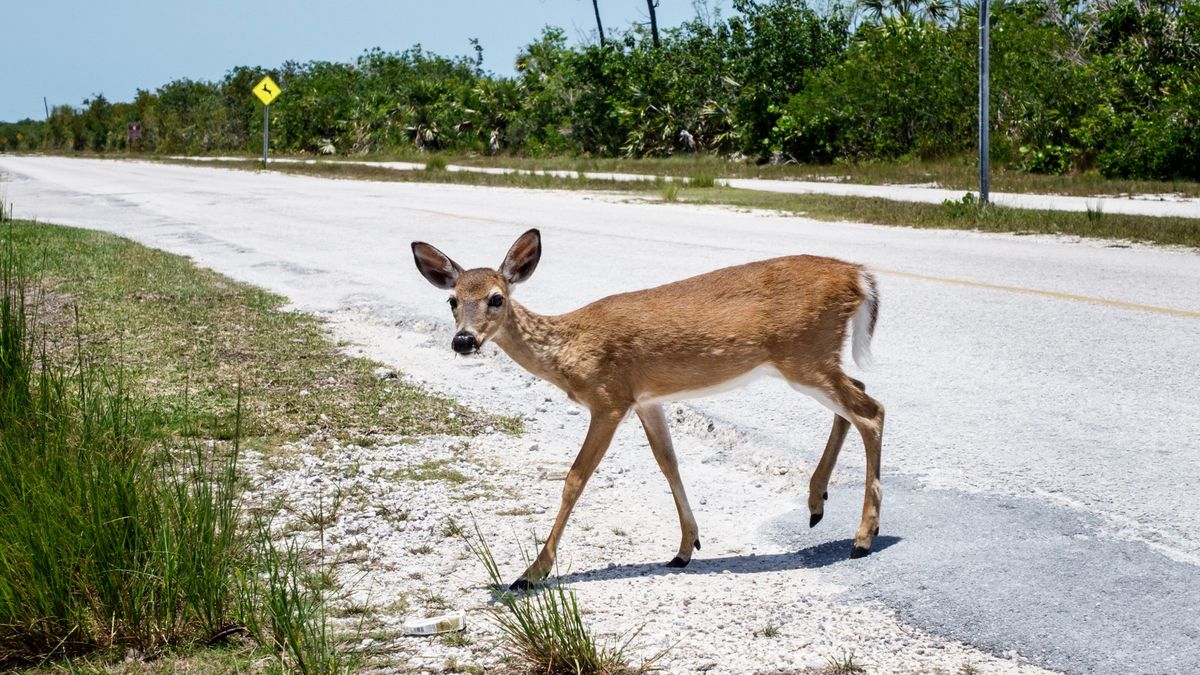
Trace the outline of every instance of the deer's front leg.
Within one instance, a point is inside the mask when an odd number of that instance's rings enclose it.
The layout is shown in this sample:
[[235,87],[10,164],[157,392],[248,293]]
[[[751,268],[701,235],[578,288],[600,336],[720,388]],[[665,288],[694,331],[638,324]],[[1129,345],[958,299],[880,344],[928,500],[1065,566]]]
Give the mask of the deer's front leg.
[[557,545],[572,510],[586,484],[606,452],[617,427],[626,414],[625,410],[593,411],[588,431],[582,447],[566,477],[564,485],[561,506],[549,536],[536,559],[519,579],[509,587],[513,590],[525,590],[548,575],[555,562]]
[[640,406],[636,410],[646,432],[653,454],[671,489],[680,522],[682,539],[677,556],[666,565],[670,567],[686,567],[690,561],[694,550],[700,547],[697,525],[689,504],[680,474],[676,457],[670,435],[669,426],[661,405],[653,404]]

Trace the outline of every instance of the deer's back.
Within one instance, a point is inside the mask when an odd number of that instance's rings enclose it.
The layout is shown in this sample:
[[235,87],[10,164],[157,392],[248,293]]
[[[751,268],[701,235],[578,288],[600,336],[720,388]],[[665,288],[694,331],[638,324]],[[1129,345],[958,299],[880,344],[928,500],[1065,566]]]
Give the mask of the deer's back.
[[619,398],[670,394],[676,387],[715,386],[762,365],[786,358],[839,359],[846,323],[863,298],[859,278],[863,267],[830,258],[810,256],[790,256],[725,268],[658,287],[610,296],[562,316],[577,337],[566,346],[569,357],[592,382],[610,380],[609,393]]

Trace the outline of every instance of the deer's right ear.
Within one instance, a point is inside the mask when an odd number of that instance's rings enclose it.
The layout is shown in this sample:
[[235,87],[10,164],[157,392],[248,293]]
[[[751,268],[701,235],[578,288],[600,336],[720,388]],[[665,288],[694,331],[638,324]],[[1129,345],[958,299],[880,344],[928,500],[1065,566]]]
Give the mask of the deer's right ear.
[[460,266],[443,253],[434,247],[423,242],[412,242],[412,249],[416,265],[423,277],[436,287],[447,290],[452,289],[463,270]]
[[519,237],[510,249],[499,270],[501,274],[509,284],[521,283],[530,277],[536,268],[540,259],[541,251],[540,232],[536,229],[530,229]]

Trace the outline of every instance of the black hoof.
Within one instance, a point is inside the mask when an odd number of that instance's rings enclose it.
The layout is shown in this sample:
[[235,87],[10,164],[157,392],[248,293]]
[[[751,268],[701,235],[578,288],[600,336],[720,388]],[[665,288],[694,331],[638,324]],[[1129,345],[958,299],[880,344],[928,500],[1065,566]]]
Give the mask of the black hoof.
[[866,556],[870,553],[869,549],[858,546],[854,546],[851,551],[849,555],[849,559],[858,559]]
[[823,513],[814,513],[810,515],[810,528],[814,527],[820,522],[823,517]]
[[682,559],[678,556],[676,556],[670,561],[666,564],[667,567],[674,568],[683,568],[687,566],[690,561],[686,561]]
[[520,577],[509,586],[509,591],[526,592],[533,588],[533,585],[524,577]]
[[697,551],[701,549],[701,543],[699,539],[697,538],[694,542],[694,547]]
[[873,530],[872,535],[873,538],[878,536],[879,530],[880,529],[876,526]]
[[823,500],[827,501],[828,499],[828,493],[827,491],[823,493]]

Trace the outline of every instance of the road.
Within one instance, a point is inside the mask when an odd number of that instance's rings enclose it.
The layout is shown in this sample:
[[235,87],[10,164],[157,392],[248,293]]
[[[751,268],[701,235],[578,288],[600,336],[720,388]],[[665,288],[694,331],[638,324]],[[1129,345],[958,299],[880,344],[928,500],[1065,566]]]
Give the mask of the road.
[[[1193,252],[1056,238],[886,228],[683,205],[640,204],[619,196],[429,184],[365,182],[156,164],[51,158],[0,157],[6,195],[17,216],[111,231],[195,259],[202,265],[289,296],[300,309],[326,313],[353,306],[447,325],[444,297],[413,270],[410,240],[428,240],[468,267],[497,264],[514,237],[528,227],[542,228],[545,252],[538,271],[517,296],[538,312],[566,311],[604,294],[641,288],[735,263],[792,253],[831,255],[868,264],[880,273],[882,304],[873,371],[851,370],[887,408],[881,549],[858,565],[841,560],[857,516],[863,467],[861,444],[848,442],[821,531],[830,542],[814,545],[798,493],[795,511],[754,514],[758,536],[789,546],[855,597],[881,602],[922,628],[1000,653],[1014,649],[1044,667],[1072,672],[1200,672],[1200,504],[1192,485],[1200,470],[1200,291],[1200,256]],[[687,406],[718,426],[732,428],[762,457],[814,457],[827,431],[826,413],[777,383],[765,382]],[[703,461],[740,465],[736,444]],[[418,378],[437,379],[414,363]]]

